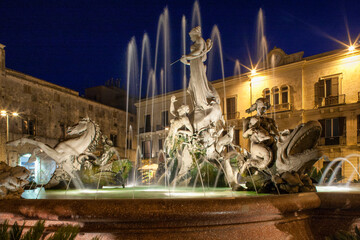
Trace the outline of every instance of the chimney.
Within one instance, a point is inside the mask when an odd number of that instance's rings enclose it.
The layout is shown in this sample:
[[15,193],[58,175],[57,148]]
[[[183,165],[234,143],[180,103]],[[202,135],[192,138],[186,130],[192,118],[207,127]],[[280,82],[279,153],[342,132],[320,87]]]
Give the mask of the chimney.
[[0,71],[3,76],[5,73],[5,48],[4,50],[5,46],[6,45],[0,44]]

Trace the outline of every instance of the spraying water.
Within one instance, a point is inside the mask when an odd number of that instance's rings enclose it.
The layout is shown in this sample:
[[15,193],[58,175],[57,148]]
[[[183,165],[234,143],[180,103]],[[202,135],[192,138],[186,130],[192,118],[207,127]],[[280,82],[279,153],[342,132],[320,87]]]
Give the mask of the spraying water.
[[191,29],[192,28],[193,28],[197,26],[202,26],[201,19],[200,8],[198,0],[196,0],[194,3],[192,13]]

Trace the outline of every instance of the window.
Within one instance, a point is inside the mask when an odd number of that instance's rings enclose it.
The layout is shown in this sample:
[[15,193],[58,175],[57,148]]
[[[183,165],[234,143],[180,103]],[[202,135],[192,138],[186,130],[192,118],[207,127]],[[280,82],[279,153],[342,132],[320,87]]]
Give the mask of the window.
[[337,145],[341,144],[340,140],[342,140],[340,138],[345,136],[346,132],[345,127],[346,129],[346,118],[344,117],[338,117],[340,118],[322,119],[318,121],[322,124],[322,129],[321,138],[325,138],[324,144],[327,145]]
[[151,115],[146,115],[145,118],[145,132],[151,132]]
[[282,104],[289,103],[289,88],[288,86],[284,86],[282,87],[281,88],[281,94]]
[[29,93],[30,95],[31,91],[31,87],[27,85],[24,85],[23,92],[25,93]]
[[236,98],[234,97],[230,97],[232,98],[227,98],[226,101],[227,119],[235,119],[236,117]]
[[273,103],[274,105],[278,105],[280,103],[279,99],[280,101],[279,96],[279,88],[277,87],[275,87],[272,89],[273,93]]
[[345,101],[345,99],[339,98],[340,93],[339,86],[340,86],[339,81],[339,75],[336,76],[319,78],[321,79],[315,84],[315,100],[317,105],[321,106],[332,105],[342,103],[346,102]]
[[270,100],[270,90],[269,89],[265,89],[263,92],[264,98],[266,98],[270,104],[271,101]]
[[161,117],[161,126],[163,127],[167,127],[169,125],[168,118],[168,111],[163,111]]
[[128,138],[127,141],[127,149],[132,149],[132,139]]
[[22,128],[23,134],[27,134],[32,136],[36,136],[36,121],[32,119],[31,120],[27,119],[23,119],[22,124]]
[[240,131],[237,129],[235,129],[234,132],[234,144],[239,146],[240,144]]
[[163,149],[163,139],[159,139],[159,151]]
[[54,101],[59,102],[60,102],[60,95],[58,93],[54,93]]
[[110,134],[110,139],[112,142],[114,147],[115,146],[116,148],[117,144],[117,135],[115,134]]
[[143,141],[142,144],[142,149],[143,157],[146,158],[151,158],[151,148],[152,144],[150,140],[145,140],[147,141]]

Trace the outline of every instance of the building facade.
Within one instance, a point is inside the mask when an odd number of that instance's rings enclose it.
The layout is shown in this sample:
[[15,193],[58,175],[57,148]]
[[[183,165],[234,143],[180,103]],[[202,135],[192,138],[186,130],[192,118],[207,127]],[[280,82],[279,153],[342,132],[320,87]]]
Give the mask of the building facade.
[[[6,111],[0,119],[0,160],[7,162],[12,165],[18,164],[22,156],[31,153],[31,149],[26,146],[15,151],[6,146],[6,142],[28,136],[33,136],[39,141],[43,142],[53,147],[57,143],[65,138],[67,128],[72,125],[76,124],[81,118],[88,117],[98,124],[103,134],[110,138],[118,150],[122,158],[126,158],[135,159],[136,139],[131,139],[131,134],[126,134],[126,118],[128,115],[128,126],[136,127],[136,120],[135,115],[131,114],[127,115],[125,111],[96,102],[79,96],[78,92],[71,90],[5,67],[5,46],[0,44],[0,107],[2,111]],[[19,113],[19,116],[13,116],[13,112]]]
[[[249,150],[249,141],[242,137],[242,121],[250,115],[245,112],[258,98],[263,97],[270,99],[272,107],[266,114],[276,119],[280,130],[289,129],[294,129],[298,124],[313,120],[319,121],[323,128],[322,134],[319,143],[319,148],[323,153],[323,157],[315,166],[320,169],[338,157],[348,157],[349,162],[344,163],[339,171],[343,177],[348,178],[352,176],[355,169],[359,170],[360,148],[360,51],[338,50],[303,58],[303,52],[288,55],[279,48],[275,48],[268,53],[268,65],[273,66],[247,73],[211,82],[221,97],[224,117],[228,124],[235,126],[235,142]],[[177,107],[184,103],[189,103],[189,96],[183,91],[171,92],[165,96],[158,96],[152,99],[144,100],[137,105],[138,121],[140,129],[139,140],[141,144],[144,157],[156,157],[166,137],[166,128],[168,121],[172,117],[169,113],[170,99],[173,94],[178,98]]]

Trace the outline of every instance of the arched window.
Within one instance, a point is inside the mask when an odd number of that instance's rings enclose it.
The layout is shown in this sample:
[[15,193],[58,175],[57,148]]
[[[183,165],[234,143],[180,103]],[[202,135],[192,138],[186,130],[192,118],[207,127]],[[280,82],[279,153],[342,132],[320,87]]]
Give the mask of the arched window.
[[285,85],[281,87],[281,100],[282,104],[285,104],[290,102],[289,99],[289,93],[290,89],[289,86]]
[[266,98],[269,102],[270,104],[270,89],[267,88],[263,90],[263,94],[264,98]]
[[274,87],[272,90],[273,100],[273,105],[277,105],[280,104],[280,92],[278,87]]

